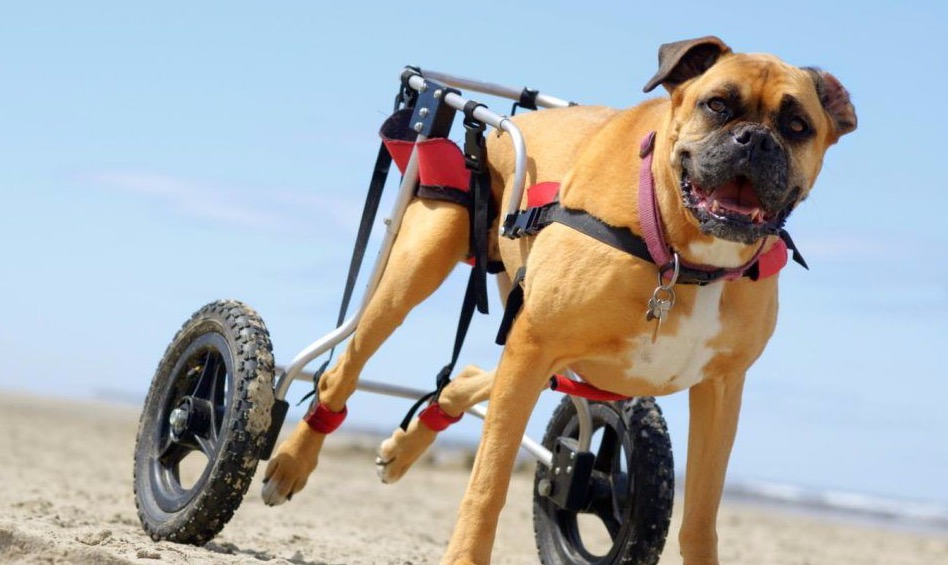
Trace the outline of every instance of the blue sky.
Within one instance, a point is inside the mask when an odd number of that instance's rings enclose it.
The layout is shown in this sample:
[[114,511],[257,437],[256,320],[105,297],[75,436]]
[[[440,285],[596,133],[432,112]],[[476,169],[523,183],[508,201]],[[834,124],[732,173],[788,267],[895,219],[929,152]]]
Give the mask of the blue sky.
[[[542,91],[584,103],[628,106],[645,99],[640,87],[653,75],[660,43],[709,34],[719,35],[737,51],[770,51],[795,64],[820,66],[834,73],[852,93],[860,128],[829,151],[816,191],[788,225],[813,270],[787,269],[781,280],[781,318],[772,345],[751,372],[730,476],[948,503],[947,378],[943,354],[948,346],[948,250],[943,201],[946,66],[938,39],[948,28],[948,9],[943,2],[826,2],[805,0],[793,3],[732,2],[635,5],[617,2],[425,3],[397,9],[393,3],[247,2],[160,3],[14,2],[0,10],[0,301],[0,388],[86,398],[104,394],[142,397],[169,338],[193,310],[216,298],[240,298],[259,310],[269,327],[282,362],[331,329],[377,143],[376,130],[390,108],[401,67],[410,64]],[[449,354],[466,272],[460,268],[442,290],[416,312],[366,369],[365,377],[426,388]],[[394,428],[408,404],[360,394],[350,406],[350,423]],[[500,351],[491,342],[499,316],[477,319],[461,361],[493,366]],[[686,395],[663,399],[680,465],[684,463]],[[539,436],[556,395],[545,395],[530,430]],[[466,420],[452,432],[455,438],[474,438],[480,425]],[[306,385],[294,385],[289,398],[301,397]],[[506,113],[508,101],[491,106]]]

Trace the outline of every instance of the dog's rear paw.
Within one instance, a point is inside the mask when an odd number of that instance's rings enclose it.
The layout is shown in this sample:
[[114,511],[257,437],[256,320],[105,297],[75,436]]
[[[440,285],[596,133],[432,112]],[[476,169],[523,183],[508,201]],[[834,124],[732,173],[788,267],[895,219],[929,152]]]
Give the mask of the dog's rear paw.
[[280,505],[292,499],[293,495],[303,489],[311,472],[315,469],[317,461],[313,460],[312,465],[306,465],[287,454],[281,452],[269,462],[265,475],[262,490],[262,498],[268,506]]
[[281,444],[273,458],[269,461],[264,477],[262,492],[262,498],[267,505],[272,506],[282,504],[292,499],[293,495],[303,489],[307,482],[309,476],[316,467],[319,453],[324,436],[311,432],[304,422],[288,440]]
[[391,484],[396,482],[404,476],[410,468],[435,440],[438,434],[423,425],[415,418],[406,432],[398,428],[391,437],[381,443],[376,460],[376,467],[377,473],[382,482],[386,484]]

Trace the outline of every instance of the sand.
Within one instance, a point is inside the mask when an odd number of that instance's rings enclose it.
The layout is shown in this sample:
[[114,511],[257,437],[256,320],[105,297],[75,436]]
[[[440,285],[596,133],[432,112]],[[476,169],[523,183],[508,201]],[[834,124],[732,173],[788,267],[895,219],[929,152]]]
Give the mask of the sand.
[[[153,542],[142,530],[137,518],[131,482],[138,409],[116,405],[46,399],[0,390],[0,563],[84,564],[171,563],[262,563],[306,565],[341,564],[410,564],[437,563],[449,537],[455,513],[467,479],[466,470],[459,465],[427,463],[415,468],[400,484],[382,485],[375,476],[373,447],[362,437],[340,435],[332,437],[307,488],[288,504],[277,508],[266,507],[259,498],[260,474],[234,518],[217,538],[203,547]],[[914,533],[808,515],[725,502],[719,526],[722,563],[742,565],[781,564],[948,564],[948,533]],[[533,537],[531,513],[532,473],[515,474],[494,551],[494,564],[538,564]],[[678,507],[661,564],[681,563],[675,538],[680,518]]]

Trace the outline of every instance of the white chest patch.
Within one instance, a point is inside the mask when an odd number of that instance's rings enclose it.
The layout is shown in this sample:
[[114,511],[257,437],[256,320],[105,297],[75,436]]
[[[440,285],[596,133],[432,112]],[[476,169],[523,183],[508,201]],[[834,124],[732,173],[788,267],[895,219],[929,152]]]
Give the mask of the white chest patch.
[[626,372],[626,377],[645,381],[657,387],[673,386],[679,390],[687,388],[703,380],[705,367],[717,352],[710,346],[710,342],[721,330],[719,310],[724,284],[718,283],[698,288],[692,312],[686,317],[674,308],[668,313],[669,319],[677,315],[682,317],[678,320],[677,331],[672,335],[667,328],[652,344],[652,325],[646,335],[638,335],[630,340],[631,350],[628,355],[629,367]]
[[735,268],[741,266],[745,261],[741,255],[748,247],[744,244],[716,239],[712,243],[692,242],[688,247],[688,251],[697,262],[707,265],[713,265],[728,268]]

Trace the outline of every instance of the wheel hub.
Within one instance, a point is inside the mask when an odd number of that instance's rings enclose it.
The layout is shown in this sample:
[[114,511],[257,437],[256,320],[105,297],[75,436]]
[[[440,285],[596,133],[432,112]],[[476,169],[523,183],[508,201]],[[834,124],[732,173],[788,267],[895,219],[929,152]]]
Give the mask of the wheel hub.
[[192,396],[187,396],[182,401],[169,415],[170,433],[171,439],[176,442],[188,444],[193,443],[193,437],[206,437],[211,430],[213,425],[212,420],[214,412],[214,407],[208,400]]
[[171,428],[171,436],[174,441],[180,441],[186,432],[190,413],[187,402],[183,404],[172,411],[169,417],[169,421]]

